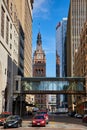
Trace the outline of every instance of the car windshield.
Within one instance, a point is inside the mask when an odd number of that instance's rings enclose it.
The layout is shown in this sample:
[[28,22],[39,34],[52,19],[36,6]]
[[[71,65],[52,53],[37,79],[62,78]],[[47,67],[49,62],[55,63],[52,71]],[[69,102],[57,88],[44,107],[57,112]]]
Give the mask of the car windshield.
[[11,116],[7,117],[6,121],[13,120],[17,119],[17,116]]
[[0,118],[5,118],[9,116],[9,114],[0,114]]
[[37,116],[33,119],[44,119],[44,116]]
[[47,114],[47,112],[38,112],[38,114]]

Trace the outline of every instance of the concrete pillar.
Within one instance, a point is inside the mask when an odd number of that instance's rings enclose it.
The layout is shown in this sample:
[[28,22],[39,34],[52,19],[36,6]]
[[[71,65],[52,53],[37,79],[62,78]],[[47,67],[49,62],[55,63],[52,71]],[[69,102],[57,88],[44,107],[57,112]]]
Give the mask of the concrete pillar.
[[86,96],[87,98],[87,74],[85,77],[85,84]]
[[12,91],[20,93],[21,91],[21,76],[17,75],[16,77],[15,75],[14,84],[14,90]]

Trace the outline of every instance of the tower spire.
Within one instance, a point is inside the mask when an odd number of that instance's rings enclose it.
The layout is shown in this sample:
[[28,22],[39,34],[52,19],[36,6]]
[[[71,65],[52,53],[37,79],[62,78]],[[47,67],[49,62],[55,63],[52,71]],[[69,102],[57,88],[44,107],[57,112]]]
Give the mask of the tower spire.
[[38,27],[39,33],[40,31],[40,24],[39,22]]
[[40,30],[40,24],[39,22],[38,27],[39,31],[37,35],[37,50],[42,50],[42,42]]

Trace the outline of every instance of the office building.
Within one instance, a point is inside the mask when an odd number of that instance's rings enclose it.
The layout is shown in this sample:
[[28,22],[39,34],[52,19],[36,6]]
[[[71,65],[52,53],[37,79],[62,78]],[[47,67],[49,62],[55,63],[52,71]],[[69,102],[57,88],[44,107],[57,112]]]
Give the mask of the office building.
[[[66,63],[65,58],[66,58],[65,49],[66,36],[67,26],[67,18],[63,18],[62,21],[57,24],[56,29],[56,77],[65,77],[66,76],[66,72],[65,67]],[[63,104],[67,104],[67,96],[65,95],[57,95],[57,109],[60,105],[61,107],[66,106]]]
[[12,113],[12,105],[18,97],[18,95],[13,95],[14,87],[14,80],[15,76],[19,74],[20,75],[23,77],[24,76],[32,76],[32,18],[33,0],[1,0],[0,3],[0,65],[1,67],[0,72],[1,80],[0,78],[1,83],[0,90],[0,98],[1,96],[0,103],[0,112],[3,111],[11,111]]
[[75,52],[78,48],[80,43],[80,36],[81,30],[83,26],[84,22],[85,23],[87,19],[87,0],[70,0],[70,4],[68,16],[67,32],[67,45],[66,43],[67,49],[67,76],[72,76],[76,75],[74,73],[74,67],[73,69],[74,65],[73,67],[74,63],[74,58]]
[[[80,40],[80,44],[78,48],[75,53],[75,57],[74,68],[74,72],[75,76],[86,77],[87,75],[87,21],[86,24],[85,22],[81,31]],[[78,111],[78,113],[83,114],[87,113],[87,97],[86,96],[78,95],[76,98],[76,111]],[[87,91],[87,88],[86,89]]]
[[[56,56],[58,57],[59,55],[60,61],[59,68],[58,72],[57,71],[56,69],[56,77],[57,76],[61,77],[65,77],[65,44],[66,36],[67,22],[67,18],[63,18],[62,21],[57,24],[56,29]],[[56,64],[58,64],[57,62]],[[58,75],[57,73],[59,73]]]
[[15,3],[18,14],[18,19],[19,19],[23,29],[25,37],[24,44],[24,76],[27,77],[31,77],[32,75],[32,14],[33,4],[34,0],[14,0],[14,4]]
[[0,77],[1,75],[0,82],[1,82],[0,89],[0,112],[5,111],[12,111],[12,103],[13,97],[12,99],[13,89],[13,85],[14,87],[13,81],[14,75],[17,75],[18,73],[18,49],[19,39],[19,35],[17,30],[12,20],[7,7],[7,2],[6,4],[4,0],[0,1]]

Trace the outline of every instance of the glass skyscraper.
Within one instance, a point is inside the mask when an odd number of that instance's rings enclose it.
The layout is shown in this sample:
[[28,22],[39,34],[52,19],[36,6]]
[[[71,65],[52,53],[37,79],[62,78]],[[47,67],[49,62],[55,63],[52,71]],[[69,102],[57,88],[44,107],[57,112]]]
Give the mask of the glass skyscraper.
[[[56,52],[57,54],[60,58],[60,70],[59,77],[65,77],[65,72],[64,67],[65,69],[64,65],[65,67],[65,42],[66,36],[67,22],[67,18],[63,18],[61,22],[60,21],[56,27]],[[56,76],[58,72],[56,70]]]
[[[56,27],[56,60],[57,58],[56,63],[56,77],[65,77],[66,76],[65,73],[66,69],[65,71],[65,55],[66,57],[65,52],[65,44],[66,36],[67,22],[67,18],[63,18],[61,22],[60,21]],[[57,95],[57,101],[58,107],[56,108],[63,107],[61,108],[65,107],[66,103],[67,105],[67,96],[65,95]]]

